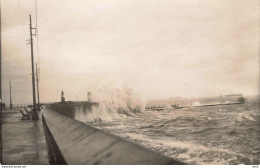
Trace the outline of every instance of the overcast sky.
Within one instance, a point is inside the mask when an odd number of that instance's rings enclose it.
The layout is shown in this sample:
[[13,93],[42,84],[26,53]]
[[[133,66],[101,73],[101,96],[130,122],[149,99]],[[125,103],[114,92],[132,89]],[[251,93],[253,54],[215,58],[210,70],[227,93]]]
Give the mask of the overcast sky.
[[[112,87],[115,85],[126,84],[144,97],[153,98],[215,96],[232,93],[258,94],[259,74],[259,0],[111,0],[37,0],[38,6],[38,31],[40,75],[40,99],[45,102],[59,101],[61,89],[65,92],[66,100],[76,100],[76,94],[81,101],[87,98],[87,91],[92,90],[101,85],[108,85]],[[31,14],[34,27],[36,23],[34,4],[35,0],[2,0],[1,4],[2,28],[2,59],[3,71],[2,78],[4,102],[9,102],[9,79],[13,83],[13,103],[17,104],[32,103],[30,46],[25,44],[29,36],[29,14]],[[35,62],[38,61],[36,37],[34,37]]]

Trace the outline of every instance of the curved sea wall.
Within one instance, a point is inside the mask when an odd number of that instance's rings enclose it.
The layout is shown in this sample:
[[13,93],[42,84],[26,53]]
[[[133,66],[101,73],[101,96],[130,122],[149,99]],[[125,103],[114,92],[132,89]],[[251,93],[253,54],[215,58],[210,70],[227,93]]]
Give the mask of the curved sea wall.
[[[166,164],[177,164],[179,165],[184,163],[166,157],[144,148],[138,145],[124,140],[118,137],[92,127],[62,114],[62,111],[57,112],[58,109],[63,109],[62,104],[60,104],[58,108],[53,109],[52,105],[47,106],[42,109],[43,121],[44,124],[47,128],[49,133],[55,144],[57,148],[59,157],[67,164],[72,165],[98,164],[109,165],[118,165],[120,164],[129,165],[138,164],[136,165],[146,164],[150,165],[157,164],[161,165]],[[69,109],[70,112],[73,109]],[[66,114],[69,112],[65,112]]]

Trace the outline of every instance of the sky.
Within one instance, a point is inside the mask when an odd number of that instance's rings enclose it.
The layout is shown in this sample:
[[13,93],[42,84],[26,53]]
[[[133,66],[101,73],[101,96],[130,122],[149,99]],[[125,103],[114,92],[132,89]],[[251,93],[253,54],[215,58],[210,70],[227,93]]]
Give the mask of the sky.
[[121,1],[117,0],[37,0],[37,19],[35,9],[35,0],[2,0],[1,5],[2,73],[3,101],[9,103],[9,79],[12,83],[12,95],[14,104],[26,104],[32,102],[32,89],[30,45],[25,44],[29,37],[29,15],[32,15],[33,28],[37,21],[38,37],[34,37],[34,52],[35,60],[40,68],[40,101],[45,102],[59,101],[61,90],[65,93],[66,100],[86,100],[88,91],[93,91],[99,87],[117,87],[125,84],[140,95],[146,98],[195,97],[216,96],[233,93],[242,93],[246,95],[254,95],[259,93],[259,2],[255,0],[128,0]]

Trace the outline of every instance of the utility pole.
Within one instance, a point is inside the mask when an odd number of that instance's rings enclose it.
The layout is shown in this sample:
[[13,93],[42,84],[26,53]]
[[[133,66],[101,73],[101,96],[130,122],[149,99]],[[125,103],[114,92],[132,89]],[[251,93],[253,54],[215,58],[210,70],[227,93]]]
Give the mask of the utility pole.
[[37,93],[38,103],[37,108],[39,112],[40,110],[40,105],[39,100],[40,102],[39,97],[39,83],[38,85],[39,81],[38,74],[39,73],[39,69],[37,67],[37,62],[36,64],[36,75],[37,89]]
[[0,136],[1,141],[0,144],[0,162],[3,163],[2,160],[2,155],[3,151],[2,153],[3,149],[2,151],[3,147],[1,146],[3,146],[2,139],[2,108],[3,104],[2,93],[2,45],[1,41],[2,37],[2,31],[1,29],[2,25],[1,16],[2,18],[1,12],[2,4],[2,0],[0,3],[0,123],[1,121],[0,128],[1,133]]
[[10,109],[12,109],[12,97],[11,90],[12,86],[11,85],[11,81],[9,81],[9,85],[10,95]]
[[[2,50],[1,39],[2,39],[0,36],[0,112],[2,113],[2,107],[3,103],[2,96]],[[1,33],[1,6],[2,6],[0,3],[0,35]],[[0,117],[1,124],[2,123],[2,119],[1,117],[2,115]],[[2,157],[0,158],[1,164],[2,162]],[[0,132],[2,128],[0,125]],[[2,154],[0,151],[0,155],[1,157],[2,155]],[[0,137],[1,139],[1,135]]]
[[35,83],[34,68],[34,63],[33,50],[33,46],[32,29],[36,29],[34,28],[32,28],[31,17],[31,15],[29,15],[30,21],[30,36],[31,52],[31,56],[32,72],[32,81],[33,97],[33,110],[32,119],[35,120],[39,120],[39,119],[36,106],[35,88]]

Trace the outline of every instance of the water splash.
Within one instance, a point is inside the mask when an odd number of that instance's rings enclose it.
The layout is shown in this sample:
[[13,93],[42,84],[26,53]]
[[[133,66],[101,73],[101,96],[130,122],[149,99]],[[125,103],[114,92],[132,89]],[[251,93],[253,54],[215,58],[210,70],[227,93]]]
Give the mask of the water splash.
[[239,113],[236,118],[236,121],[241,121],[246,120],[255,121],[254,116],[250,114],[246,113]]
[[200,106],[202,104],[198,101],[194,102],[193,101],[192,106]]
[[105,121],[109,121],[115,118],[122,118],[128,116],[133,116],[144,111],[145,105],[144,100],[131,88],[127,85],[125,84],[121,85],[117,85],[111,86],[106,84],[102,84],[96,89],[92,91],[92,96],[93,94],[92,100],[99,103],[99,106],[94,106],[92,107],[92,111],[85,114],[87,115],[83,118],[85,118],[87,122],[99,121],[100,123],[100,120]]

